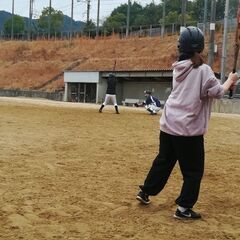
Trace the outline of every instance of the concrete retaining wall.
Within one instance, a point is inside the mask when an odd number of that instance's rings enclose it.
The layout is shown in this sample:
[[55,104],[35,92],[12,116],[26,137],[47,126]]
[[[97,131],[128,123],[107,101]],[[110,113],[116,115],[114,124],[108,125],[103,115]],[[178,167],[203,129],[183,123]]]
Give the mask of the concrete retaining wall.
[[[48,92],[29,90],[10,90],[0,89],[0,96],[9,97],[18,97],[23,96],[21,97],[38,98],[43,98],[58,101],[63,101],[63,95],[64,95],[63,91],[53,92]],[[212,111],[215,112],[221,113],[225,113],[240,114],[240,99],[225,99],[215,100],[214,99]]]
[[225,98],[218,100],[214,100],[212,111],[214,112],[223,113],[227,113],[240,114],[240,99],[226,99]]
[[38,98],[43,98],[52,100],[61,101],[63,100],[63,93],[62,91],[52,92],[48,92],[32,90],[10,90],[0,89],[0,96],[11,97],[21,97]]

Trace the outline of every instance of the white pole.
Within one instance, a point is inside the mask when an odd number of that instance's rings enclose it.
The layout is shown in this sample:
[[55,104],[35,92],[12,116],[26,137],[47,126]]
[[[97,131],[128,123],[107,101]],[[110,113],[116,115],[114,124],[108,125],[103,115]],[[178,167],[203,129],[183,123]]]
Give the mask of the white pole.
[[207,26],[206,27],[207,21],[207,10],[208,0],[205,0],[204,3],[204,22],[203,29],[203,33],[206,34]]
[[97,26],[96,37],[100,36],[99,35],[99,22],[100,8],[100,0],[98,0],[97,13]]
[[71,2],[71,17],[70,32],[70,42],[72,42],[73,30],[73,13],[74,5],[73,0]]
[[14,0],[12,0],[12,20],[11,33],[11,40],[13,40],[14,30],[13,32],[14,26]]
[[210,35],[209,50],[208,61],[208,65],[210,65],[212,67],[214,60],[214,54],[215,38],[215,23],[216,7],[216,0],[212,0],[211,5],[211,11],[210,28]]
[[129,0],[128,1],[127,16],[127,20],[126,33],[126,37],[130,36],[129,35],[129,31],[130,21],[130,11],[131,1]]
[[161,34],[162,38],[164,36],[165,30],[165,16],[166,12],[165,14],[166,8],[166,0],[163,1],[163,6],[162,19]]
[[226,47],[227,45],[227,39],[228,25],[228,21],[229,5],[229,0],[226,0],[225,6],[224,23],[224,27],[223,42],[222,51],[221,68],[221,83],[224,83],[225,81],[225,67],[227,55]]

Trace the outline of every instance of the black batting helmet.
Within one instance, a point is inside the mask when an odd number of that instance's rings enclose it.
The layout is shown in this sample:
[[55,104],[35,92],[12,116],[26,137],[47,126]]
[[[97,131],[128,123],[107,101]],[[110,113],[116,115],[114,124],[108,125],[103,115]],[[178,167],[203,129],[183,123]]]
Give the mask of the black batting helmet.
[[146,90],[144,91],[145,97],[147,95],[151,95],[151,91],[150,90]]
[[199,53],[203,51],[204,47],[204,37],[203,33],[199,28],[190,26],[191,27],[186,27],[181,33],[178,41],[179,43],[178,47],[180,53],[192,53],[197,52]]

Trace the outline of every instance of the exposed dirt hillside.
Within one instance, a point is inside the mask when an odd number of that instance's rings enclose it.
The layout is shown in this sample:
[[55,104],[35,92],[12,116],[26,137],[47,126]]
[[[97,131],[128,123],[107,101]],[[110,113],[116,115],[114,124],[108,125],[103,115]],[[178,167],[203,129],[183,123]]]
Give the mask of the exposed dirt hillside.
[[[120,39],[116,37],[95,40],[89,39],[76,39],[71,44],[67,41],[35,41],[31,42],[23,41],[8,41],[0,43],[0,88],[9,89],[9,88],[32,89],[39,89],[51,91],[63,88],[63,75],[61,74],[65,69],[86,70],[111,70],[116,59],[117,61],[116,70],[162,69],[171,68],[171,64],[177,58],[176,44],[178,35],[165,37]],[[220,71],[220,56],[218,53],[213,69],[218,72]],[[221,43],[222,37],[219,33],[218,38],[218,52],[221,53]],[[209,49],[206,45],[206,51]],[[205,55],[207,60],[207,53]]]

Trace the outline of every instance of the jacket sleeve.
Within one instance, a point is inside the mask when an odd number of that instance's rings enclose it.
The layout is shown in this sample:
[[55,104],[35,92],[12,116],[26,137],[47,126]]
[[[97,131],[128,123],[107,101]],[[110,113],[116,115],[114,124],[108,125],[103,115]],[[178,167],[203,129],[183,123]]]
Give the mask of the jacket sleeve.
[[202,98],[209,97],[219,99],[224,96],[224,91],[223,87],[220,83],[220,82],[215,76],[213,72],[209,66],[205,69],[203,76],[202,87],[201,96]]

